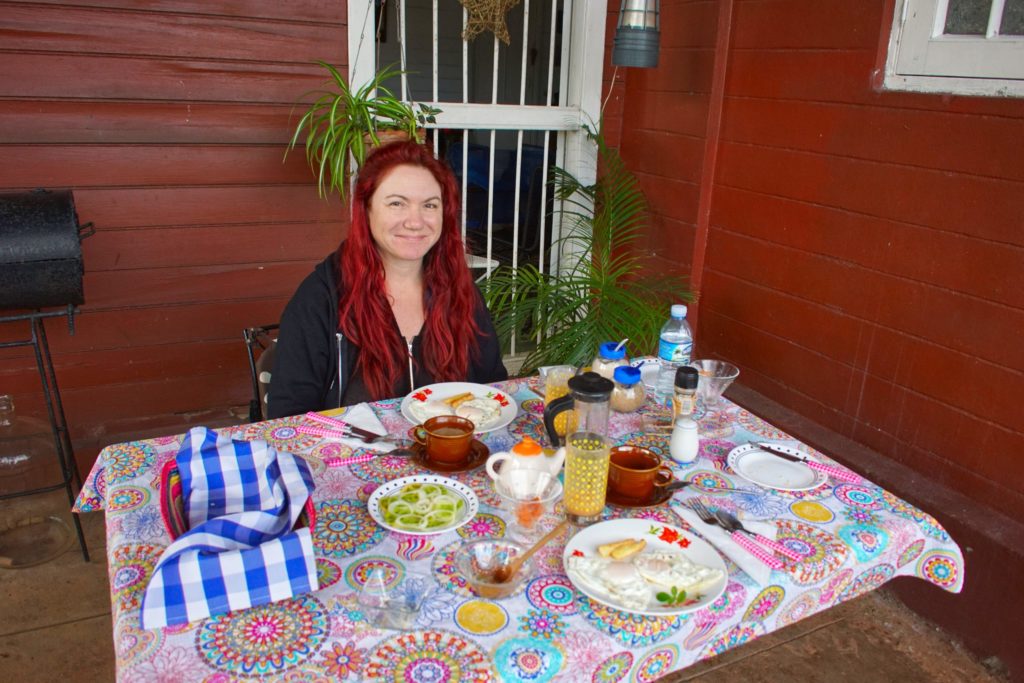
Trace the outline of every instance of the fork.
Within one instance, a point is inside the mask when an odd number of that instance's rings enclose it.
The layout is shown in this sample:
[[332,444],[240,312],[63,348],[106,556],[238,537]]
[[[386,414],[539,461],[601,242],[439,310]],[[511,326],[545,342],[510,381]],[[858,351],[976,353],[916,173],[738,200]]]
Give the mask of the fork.
[[735,516],[731,515],[720,509],[718,509],[713,513],[723,527],[733,532],[744,532],[759,542],[763,545],[784,556],[795,561],[801,561],[803,557],[779,542],[747,529]]
[[[349,438],[353,436],[366,443],[371,444],[380,441],[391,441],[389,434],[380,435],[370,431],[357,427],[346,422],[312,412],[308,412],[305,416],[306,418],[332,428],[345,438]],[[300,426],[299,430],[308,433],[314,433],[309,429],[302,429]],[[318,434],[322,436],[332,436],[328,434]]]
[[782,569],[783,562],[766,549],[739,531],[734,531],[725,526],[704,504],[696,500],[691,500],[687,503],[704,523],[725,529],[739,546],[746,550],[763,563],[773,569]]

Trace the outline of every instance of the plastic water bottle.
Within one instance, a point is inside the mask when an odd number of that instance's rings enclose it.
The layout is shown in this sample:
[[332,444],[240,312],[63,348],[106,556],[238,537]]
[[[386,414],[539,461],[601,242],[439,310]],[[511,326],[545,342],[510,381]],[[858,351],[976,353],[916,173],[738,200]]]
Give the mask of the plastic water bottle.
[[660,403],[664,403],[673,395],[676,370],[690,362],[693,342],[691,330],[685,318],[687,311],[687,306],[680,304],[671,305],[671,316],[661,329],[658,355],[660,368],[656,388],[656,398]]

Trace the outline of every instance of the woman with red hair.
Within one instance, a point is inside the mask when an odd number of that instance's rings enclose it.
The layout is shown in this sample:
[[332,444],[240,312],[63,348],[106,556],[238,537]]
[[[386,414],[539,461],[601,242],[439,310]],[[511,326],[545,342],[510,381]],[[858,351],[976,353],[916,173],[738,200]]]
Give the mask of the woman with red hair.
[[347,239],[302,282],[282,315],[268,398],[268,416],[272,418],[406,395],[419,386],[444,381],[494,382],[507,378],[493,324],[466,264],[459,225],[460,208],[457,182],[452,172],[425,147],[412,141],[392,143],[373,151],[360,170],[352,198],[352,221]]

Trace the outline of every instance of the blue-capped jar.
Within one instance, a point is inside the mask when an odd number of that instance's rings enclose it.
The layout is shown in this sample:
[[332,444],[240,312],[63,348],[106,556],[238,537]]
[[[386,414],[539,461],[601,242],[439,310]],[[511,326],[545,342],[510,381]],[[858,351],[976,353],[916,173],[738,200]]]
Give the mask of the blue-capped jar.
[[645,398],[644,386],[641,380],[641,370],[627,365],[615,368],[613,379],[614,385],[610,400],[610,406],[612,410],[622,413],[627,413],[635,411],[643,405]]
[[605,378],[614,381],[614,373],[617,367],[629,366],[626,357],[626,349],[624,343],[619,349],[619,343],[610,341],[609,342],[600,343],[597,355],[591,363],[591,370]]

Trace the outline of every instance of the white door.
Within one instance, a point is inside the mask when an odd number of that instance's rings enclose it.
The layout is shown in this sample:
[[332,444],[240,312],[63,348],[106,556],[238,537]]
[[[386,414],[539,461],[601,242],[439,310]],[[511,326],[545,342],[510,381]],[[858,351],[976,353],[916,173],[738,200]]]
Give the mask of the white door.
[[514,266],[530,262],[546,271],[563,267],[571,255],[551,253],[552,233],[557,235],[558,225],[550,220],[548,167],[558,164],[586,183],[594,180],[596,150],[581,131],[581,124],[596,126],[599,118],[607,0],[521,0],[505,17],[510,41],[507,46],[488,30],[467,42],[461,39],[468,16],[458,0],[348,0],[349,62],[351,83],[366,83],[381,66],[396,65],[408,73],[391,88],[412,102],[432,104],[442,110],[428,132],[439,156],[450,164],[462,183],[464,230],[472,264],[482,278],[500,263]]

